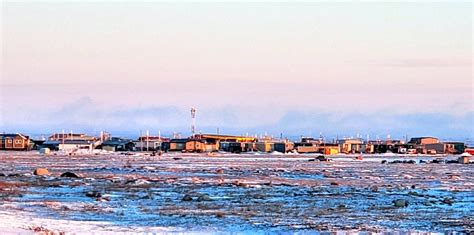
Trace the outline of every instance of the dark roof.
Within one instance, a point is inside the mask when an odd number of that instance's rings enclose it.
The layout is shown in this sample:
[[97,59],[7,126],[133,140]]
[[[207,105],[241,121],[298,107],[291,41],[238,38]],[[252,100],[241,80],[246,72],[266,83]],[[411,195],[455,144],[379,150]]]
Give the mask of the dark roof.
[[104,146],[114,146],[126,144],[131,143],[133,143],[133,141],[128,139],[124,139],[116,137],[113,137],[112,139],[104,141],[102,144]]
[[171,139],[170,142],[173,143],[185,143],[189,140],[186,138],[182,139]]
[[439,139],[437,137],[427,136],[424,136],[420,137],[413,137],[410,139],[421,139],[430,138]]
[[64,144],[90,144],[94,143],[93,141],[81,140],[66,140],[62,141],[59,141],[61,145],[64,141]]
[[197,141],[196,142],[206,143],[206,141],[202,139],[189,139],[185,142]]
[[169,141],[170,139],[165,137],[151,136],[141,136],[140,138],[139,136],[137,140],[140,141],[140,140],[143,141],[149,140],[150,141],[160,141],[164,142],[165,141]]
[[15,137],[19,136],[25,139],[29,138],[30,137],[20,134],[6,133],[4,134],[0,134],[0,137]]
[[62,142],[58,141],[47,140],[43,142],[43,145],[58,145]]

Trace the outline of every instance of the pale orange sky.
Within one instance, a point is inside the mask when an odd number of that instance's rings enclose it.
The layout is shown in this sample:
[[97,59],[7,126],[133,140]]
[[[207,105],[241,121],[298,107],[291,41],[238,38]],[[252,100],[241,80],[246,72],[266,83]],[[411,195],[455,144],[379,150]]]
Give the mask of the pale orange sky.
[[[376,113],[388,110],[397,114],[426,113],[439,113],[462,116],[473,112],[472,43],[472,3],[260,3],[107,3],[15,2],[4,1],[2,5],[2,32],[1,123],[6,126],[14,121],[28,122],[37,109],[52,113],[85,99],[98,110],[110,112],[137,108],[174,107],[185,112],[194,105],[202,112],[231,109],[236,121],[243,126],[252,118],[251,126],[276,123],[287,113],[294,110],[316,112],[345,113],[351,112]],[[205,116],[208,123],[221,118],[218,111],[215,117],[209,114]],[[23,110],[13,112],[19,105]]]

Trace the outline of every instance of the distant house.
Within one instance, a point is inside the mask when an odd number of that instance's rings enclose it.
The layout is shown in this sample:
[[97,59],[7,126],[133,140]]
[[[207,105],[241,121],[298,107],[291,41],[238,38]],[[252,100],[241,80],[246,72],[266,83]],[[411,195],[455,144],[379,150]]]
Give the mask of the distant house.
[[115,137],[112,137],[107,140],[101,143],[102,144],[97,147],[98,148],[108,151],[133,151],[135,146],[134,142],[132,140]]
[[326,143],[324,143],[319,146],[319,152],[324,154],[327,155],[333,155],[338,154],[340,149],[338,144]]
[[162,143],[165,142],[169,142],[170,140],[171,139],[157,136],[140,136],[135,142],[134,140],[135,149],[137,150],[150,151],[161,150]]
[[29,137],[25,135],[21,134],[0,134],[0,150],[30,150],[30,146],[31,146]]
[[461,142],[444,142],[444,143],[446,146],[446,153],[451,154],[461,154],[465,152],[466,148],[466,147],[465,143]]
[[294,143],[290,142],[275,142],[274,145],[274,151],[283,153],[287,153],[293,151],[294,149]]
[[59,142],[58,149],[64,151],[73,151],[82,149],[92,151],[98,144],[98,142],[96,141],[80,140],[67,140],[66,138],[66,140]]
[[275,151],[274,150],[274,143],[272,142],[256,142],[255,145],[257,151],[262,152],[267,152],[267,153]]
[[424,147],[426,151],[427,152],[439,154],[461,154],[465,151],[465,147],[464,143],[460,142],[442,142],[444,143],[426,144]]
[[189,140],[187,139],[171,139],[170,142],[169,150],[167,151],[184,151],[186,148],[186,142]]
[[436,144],[440,142],[438,138],[432,137],[415,137],[410,139],[409,144],[421,145],[432,144]]
[[85,134],[79,133],[80,134],[66,133],[55,133],[48,137],[48,140],[51,141],[57,141],[62,142],[63,140],[78,141],[97,141],[98,139],[97,137],[93,136],[89,136]]
[[206,143],[204,140],[200,139],[188,139],[185,145],[185,151],[188,152],[199,152],[197,153],[205,152],[206,150]]
[[306,141],[304,142],[298,142],[294,143],[294,147],[298,153],[316,153],[320,150],[319,149],[318,145],[310,142],[306,142]]
[[245,144],[238,142],[220,142],[219,145],[219,150],[232,153],[239,153],[243,152],[243,145]]
[[357,138],[358,139],[353,139],[339,140],[340,150],[340,152],[348,154],[349,153],[362,153],[366,151],[366,146],[362,140]]

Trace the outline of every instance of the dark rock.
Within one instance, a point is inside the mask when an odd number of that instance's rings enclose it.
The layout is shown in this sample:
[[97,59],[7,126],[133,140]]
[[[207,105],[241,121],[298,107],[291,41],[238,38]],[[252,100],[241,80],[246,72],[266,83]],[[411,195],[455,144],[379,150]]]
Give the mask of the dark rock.
[[173,157],[174,160],[182,160],[182,158],[180,157]]
[[224,174],[224,170],[222,169],[218,169],[217,171],[216,169],[216,174]]
[[110,197],[100,197],[95,199],[97,200],[95,201],[105,202],[109,202],[110,201]]
[[328,161],[328,158],[323,155],[320,155],[316,157],[317,160],[322,161]]
[[396,160],[394,161],[388,163],[390,164],[414,164],[417,162],[414,160]]
[[442,203],[449,205],[452,205],[454,202],[455,201],[451,198],[445,197],[442,201]]
[[393,203],[395,207],[406,207],[408,206],[408,202],[406,200],[402,199],[396,199],[398,200],[394,200]]
[[208,196],[210,195],[204,194],[200,195],[197,199],[197,201],[201,202],[202,201],[212,201],[212,199]]
[[329,184],[335,186],[340,185],[338,182],[332,182]]
[[94,191],[90,191],[85,194],[87,197],[95,198],[99,198],[103,196],[102,195],[100,192]]
[[387,160],[383,160],[382,159],[381,164],[386,164],[387,162]]
[[410,191],[408,194],[408,195],[420,197],[422,197],[424,196],[415,191]]
[[425,201],[423,204],[423,205],[428,206],[432,206],[432,202],[428,201]]
[[186,194],[182,199],[182,201],[191,201],[194,199],[188,194]]
[[62,177],[76,178],[80,178],[78,177],[80,176],[72,172],[66,172],[64,173],[63,173],[59,176]]
[[7,176],[3,173],[0,173],[0,177],[2,177]]

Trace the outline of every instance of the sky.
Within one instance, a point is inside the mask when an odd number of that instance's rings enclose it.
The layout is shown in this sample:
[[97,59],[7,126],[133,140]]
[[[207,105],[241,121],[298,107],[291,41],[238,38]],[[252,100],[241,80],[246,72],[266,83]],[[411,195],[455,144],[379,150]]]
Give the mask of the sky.
[[104,129],[114,134],[128,134],[150,129],[152,134],[179,132],[188,135],[191,128],[190,107],[197,107],[196,123],[198,131],[237,134],[301,135],[354,136],[358,134],[384,137],[389,134],[396,137],[430,135],[453,139],[474,139],[474,121],[472,58],[473,7],[471,2],[335,2],[263,3],[241,2],[222,3],[214,2],[116,2],[2,1],[1,6],[1,48],[0,131],[37,134],[68,130],[96,133]]

